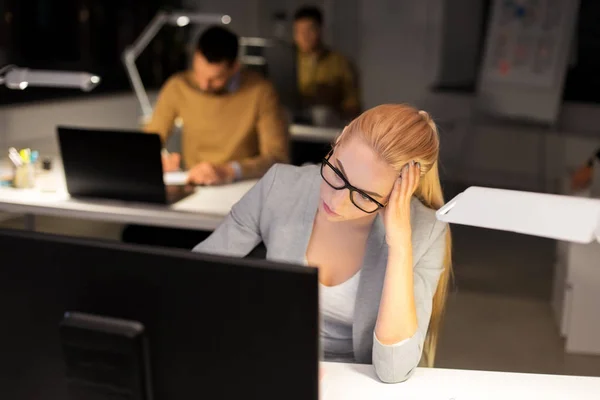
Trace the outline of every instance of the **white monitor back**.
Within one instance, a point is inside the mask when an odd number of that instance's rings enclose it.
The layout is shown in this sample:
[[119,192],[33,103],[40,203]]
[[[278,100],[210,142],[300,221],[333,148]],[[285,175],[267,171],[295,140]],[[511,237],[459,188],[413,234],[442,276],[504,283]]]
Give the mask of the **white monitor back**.
[[471,187],[450,201],[436,213],[438,219],[445,222],[506,231],[579,243],[589,243],[596,240],[600,221],[600,200],[580,197],[558,195],[478,187]]

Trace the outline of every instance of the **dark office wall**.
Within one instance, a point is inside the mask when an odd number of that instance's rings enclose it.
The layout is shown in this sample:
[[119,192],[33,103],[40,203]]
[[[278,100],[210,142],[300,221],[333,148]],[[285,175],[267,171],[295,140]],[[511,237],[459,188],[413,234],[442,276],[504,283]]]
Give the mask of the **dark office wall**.
[[[0,21],[0,62],[32,68],[66,70],[83,70],[99,74],[103,80],[94,93],[129,91],[130,87],[121,59],[122,51],[135,40],[160,8],[180,8],[181,0],[122,0],[118,2],[97,0],[5,0],[0,7],[2,14]],[[173,28],[165,27],[142,54],[137,64],[145,84],[149,87],[157,87],[171,74],[182,66],[185,41],[180,39]],[[77,95],[78,91],[32,88],[22,92],[0,88],[0,104]]]
[[24,62],[33,68],[51,64],[63,65],[76,64],[81,58],[81,47],[78,42],[82,39],[78,34],[80,24],[78,12],[83,7],[82,0],[64,0],[59,2],[41,1],[18,1],[12,5],[14,17],[12,27],[14,33],[13,40],[9,47],[9,54],[20,63]]
[[600,103],[600,63],[600,13],[600,1],[596,0],[581,0],[578,20],[578,24],[576,28],[576,35],[574,39],[574,50],[572,54],[572,60],[567,76],[563,99],[569,101],[575,101],[595,103]]
[[478,71],[483,52],[484,43],[491,0],[446,0],[443,5],[441,47],[439,66],[436,83],[439,88],[449,90],[461,90],[465,91],[474,90],[478,75]]
[[7,27],[8,26],[7,21],[12,17],[7,11],[7,0],[3,1],[0,1],[0,69],[7,61],[6,52],[7,48],[7,44],[9,40],[9,33]]

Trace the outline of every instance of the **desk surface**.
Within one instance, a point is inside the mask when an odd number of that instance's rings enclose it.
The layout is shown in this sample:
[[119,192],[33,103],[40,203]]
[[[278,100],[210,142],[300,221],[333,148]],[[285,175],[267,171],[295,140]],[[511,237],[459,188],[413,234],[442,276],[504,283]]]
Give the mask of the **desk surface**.
[[[92,201],[71,199],[66,190],[62,165],[59,163],[53,166],[53,174],[41,177],[37,181],[38,188],[29,190],[0,187],[0,211],[28,214],[78,218],[111,222],[160,226],[188,229],[212,230],[217,227],[235,203],[254,185],[256,181],[248,181],[220,187],[198,188],[196,193],[171,206],[165,206],[104,200]],[[299,140],[323,142],[331,142],[341,129],[303,125],[291,125],[290,132],[292,137]],[[59,154],[55,136],[39,139],[22,141],[8,144],[19,148],[30,147],[37,149],[44,157]]]
[[410,379],[403,383],[390,385],[379,382],[376,377],[372,366],[367,365],[323,363],[324,374],[322,386],[323,399],[363,400],[367,399],[390,400],[499,400],[560,400],[571,399],[596,400],[600,398],[600,378],[590,377],[513,373],[465,370],[418,368]]
[[[38,189],[26,190],[0,187],[0,212],[12,212],[26,214],[68,217],[111,222],[160,226],[187,229],[214,230],[228,213],[233,205],[254,185],[256,181],[247,181],[221,187],[208,187],[198,188],[195,194],[171,206],[165,206],[112,201],[86,201],[71,199],[66,190],[62,165],[58,164],[53,166],[53,175],[38,179]],[[341,129],[303,125],[291,125],[290,132],[292,137],[302,141],[331,142],[337,135]],[[40,151],[43,157],[58,155],[58,147],[55,136],[31,140],[19,140],[7,144],[19,148],[30,147]],[[54,191],[45,190],[44,187],[53,189]]]
[[36,189],[16,189],[8,187],[0,187],[0,211],[49,216],[67,217],[123,223],[161,226],[187,229],[214,230],[228,213],[233,205],[254,185],[256,181],[247,181],[220,187],[199,187],[194,194],[170,206],[107,200],[85,200],[73,199],[67,194],[61,162],[54,162],[52,173],[41,174],[36,181]]

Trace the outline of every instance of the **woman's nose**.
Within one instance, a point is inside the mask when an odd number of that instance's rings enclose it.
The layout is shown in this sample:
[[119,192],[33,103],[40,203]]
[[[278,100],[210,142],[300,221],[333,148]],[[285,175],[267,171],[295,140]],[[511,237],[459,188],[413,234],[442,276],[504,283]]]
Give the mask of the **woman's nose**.
[[349,189],[343,189],[341,190],[335,190],[335,191],[331,199],[331,204],[332,210],[339,213],[341,211],[346,207],[350,201],[349,196]]

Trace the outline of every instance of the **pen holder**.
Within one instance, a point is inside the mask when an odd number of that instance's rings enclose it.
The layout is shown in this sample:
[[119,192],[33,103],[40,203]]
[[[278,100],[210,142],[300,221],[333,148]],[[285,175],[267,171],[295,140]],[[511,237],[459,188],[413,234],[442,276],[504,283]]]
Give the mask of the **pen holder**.
[[33,188],[35,185],[35,171],[34,164],[29,163],[16,167],[13,179],[13,186],[16,188]]

